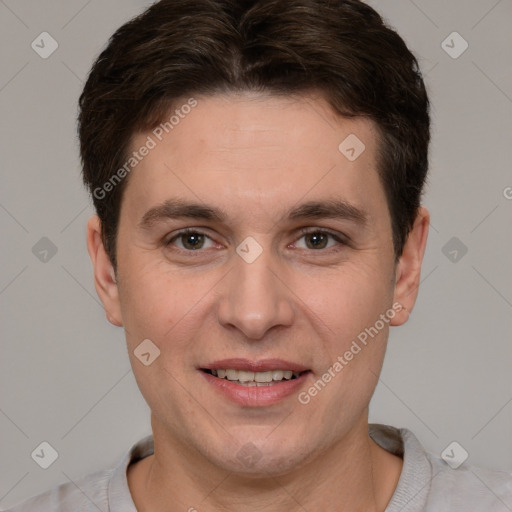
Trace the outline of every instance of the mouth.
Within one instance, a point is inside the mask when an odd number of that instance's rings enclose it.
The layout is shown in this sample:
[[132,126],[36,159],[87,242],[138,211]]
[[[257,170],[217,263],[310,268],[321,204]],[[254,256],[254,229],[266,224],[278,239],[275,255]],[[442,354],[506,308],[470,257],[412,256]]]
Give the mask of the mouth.
[[232,369],[219,369],[202,369],[202,371],[217,378],[227,380],[235,384],[248,387],[259,387],[272,386],[280,383],[284,381],[289,381],[297,379],[303,374],[309,371],[295,372],[291,370],[287,370],[281,369],[255,372],[251,371]]
[[278,403],[299,391],[301,387],[305,386],[312,371],[306,367],[298,364],[278,359],[269,359],[262,361],[253,361],[245,359],[227,359],[221,361],[217,361],[199,368],[204,377],[215,393],[219,393],[230,401],[246,407],[270,406]]

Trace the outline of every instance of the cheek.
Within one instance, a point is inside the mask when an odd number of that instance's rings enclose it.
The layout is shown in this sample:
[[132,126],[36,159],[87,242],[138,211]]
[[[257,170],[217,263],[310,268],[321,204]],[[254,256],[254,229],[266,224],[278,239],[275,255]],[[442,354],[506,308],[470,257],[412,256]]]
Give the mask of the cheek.
[[130,343],[135,342],[134,337],[152,338],[159,345],[158,341],[176,324],[180,316],[184,314],[183,310],[188,302],[186,298],[191,289],[187,286],[180,286],[181,281],[168,275],[160,270],[157,265],[140,261],[136,262],[129,257],[119,265],[120,301],[127,337]]
[[329,272],[323,272],[313,276],[302,276],[296,283],[297,294],[304,302],[317,319],[317,323],[323,324],[328,334],[334,344],[338,343],[342,345],[354,337],[366,327],[373,325],[381,313],[385,312],[390,306],[392,295],[391,279],[389,269],[385,269],[379,262],[362,264],[349,263]]
[[389,329],[389,323],[380,318],[392,309],[392,292],[390,271],[377,262],[366,266],[339,269],[328,280],[324,281],[322,287],[318,287],[308,303],[316,316],[320,318],[322,324],[328,326],[325,339],[327,356],[323,361],[323,366],[316,378],[329,380],[326,390],[317,394],[324,396],[323,403],[328,410],[325,414],[345,408],[346,414],[359,414],[362,406],[368,402],[375,388],[384,357]]
[[178,357],[189,358],[194,344],[194,339],[201,339],[197,333],[203,324],[203,318],[214,299],[215,286],[221,276],[214,272],[208,272],[172,269],[168,263],[160,258],[156,259],[150,254],[134,253],[119,264],[120,298],[126,336],[129,347],[133,350],[143,339],[149,338],[158,346],[162,354],[169,353],[169,361],[174,361]]
[[[345,414],[357,416],[373,394],[384,358],[389,324],[380,320],[380,316],[390,309],[392,300],[392,291],[390,286],[389,269],[385,269],[378,263],[365,265],[348,265],[338,269],[325,279],[309,280],[309,300],[305,301],[309,309],[308,316],[318,343],[324,345],[316,349],[318,366],[316,378],[329,381],[324,390],[321,383],[311,390],[314,395],[316,388],[321,389],[318,405],[327,418],[332,413],[334,422],[340,421],[333,411],[345,410]],[[306,296],[305,287],[301,293]]]

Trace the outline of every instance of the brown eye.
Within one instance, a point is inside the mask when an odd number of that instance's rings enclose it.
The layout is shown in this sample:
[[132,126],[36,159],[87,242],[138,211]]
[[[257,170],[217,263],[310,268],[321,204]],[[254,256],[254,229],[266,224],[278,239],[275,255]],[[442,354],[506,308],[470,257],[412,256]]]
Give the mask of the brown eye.
[[196,233],[188,233],[180,235],[180,239],[184,248],[193,250],[201,248],[204,243],[204,235]]
[[[302,231],[299,240],[304,239],[305,241],[302,247],[296,243],[296,246],[301,249],[321,251],[327,249],[327,250],[336,248],[336,246],[345,245],[342,239],[335,234],[328,231],[316,229],[317,230]],[[329,240],[334,241],[329,246]]]
[[320,232],[313,232],[305,235],[304,237],[306,241],[306,245],[311,249],[322,249],[326,247],[328,239],[328,235],[324,233]]
[[192,230],[183,230],[171,238],[166,244],[168,246],[175,246],[179,249],[186,251],[197,251],[206,248],[205,243],[209,240],[213,243],[209,237],[205,234],[198,231]]

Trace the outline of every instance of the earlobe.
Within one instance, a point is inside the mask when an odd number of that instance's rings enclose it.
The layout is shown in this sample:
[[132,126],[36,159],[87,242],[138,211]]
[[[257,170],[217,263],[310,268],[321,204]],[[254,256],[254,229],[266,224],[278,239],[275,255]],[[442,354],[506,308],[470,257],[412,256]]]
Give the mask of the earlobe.
[[89,254],[93,267],[95,287],[99,297],[103,304],[105,309],[106,316],[109,322],[117,326],[122,326],[122,319],[117,282],[113,266],[105,249],[101,235],[101,221],[96,215],[89,219],[87,226],[87,245]]
[[396,268],[396,278],[394,294],[394,303],[400,304],[400,309],[390,323],[393,325],[402,325],[407,321],[416,301],[420,282],[421,266],[425,251],[428,234],[430,218],[428,210],[424,207],[420,207],[413,227],[409,234],[402,253]]

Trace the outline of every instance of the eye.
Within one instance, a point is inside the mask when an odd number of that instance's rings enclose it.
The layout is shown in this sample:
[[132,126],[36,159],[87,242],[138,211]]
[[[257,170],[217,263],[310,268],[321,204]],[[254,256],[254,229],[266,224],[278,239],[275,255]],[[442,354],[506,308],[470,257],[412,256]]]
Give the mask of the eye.
[[205,243],[208,239],[213,244],[213,242],[209,236],[201,232],[194,229],[184,229],[176,234],[166,242],[166,246],[175,245],[180,249],[186,251],[196,251],[202,249],[213,247],[212,245],[205,247]]
[[[305,243],[300,246],[296,241],[294,245],[300,249],[320,251],[332,249],[338,246],[347,244],[339,235],[326,230],[318,229],[304,229],[300,231],[301,236],[298,240],[304,239]],[[215,243],[208,235],[196,229],[190,228],[186,228],[177,233],[164,244],[167,246],[174,246],[179,250],[190,252],[196,252],[202,249],[214,248]]]
[[[301,236],[298,240],[305,239],[305,246],[298,248],[309,250],[316,250],[331,249],[337,245],[345,245],[344,241],[337,235],[328,231],[320,229],[311,229],[307,230],[301,230]],[[329,238],[336,243],[329,244]]]

